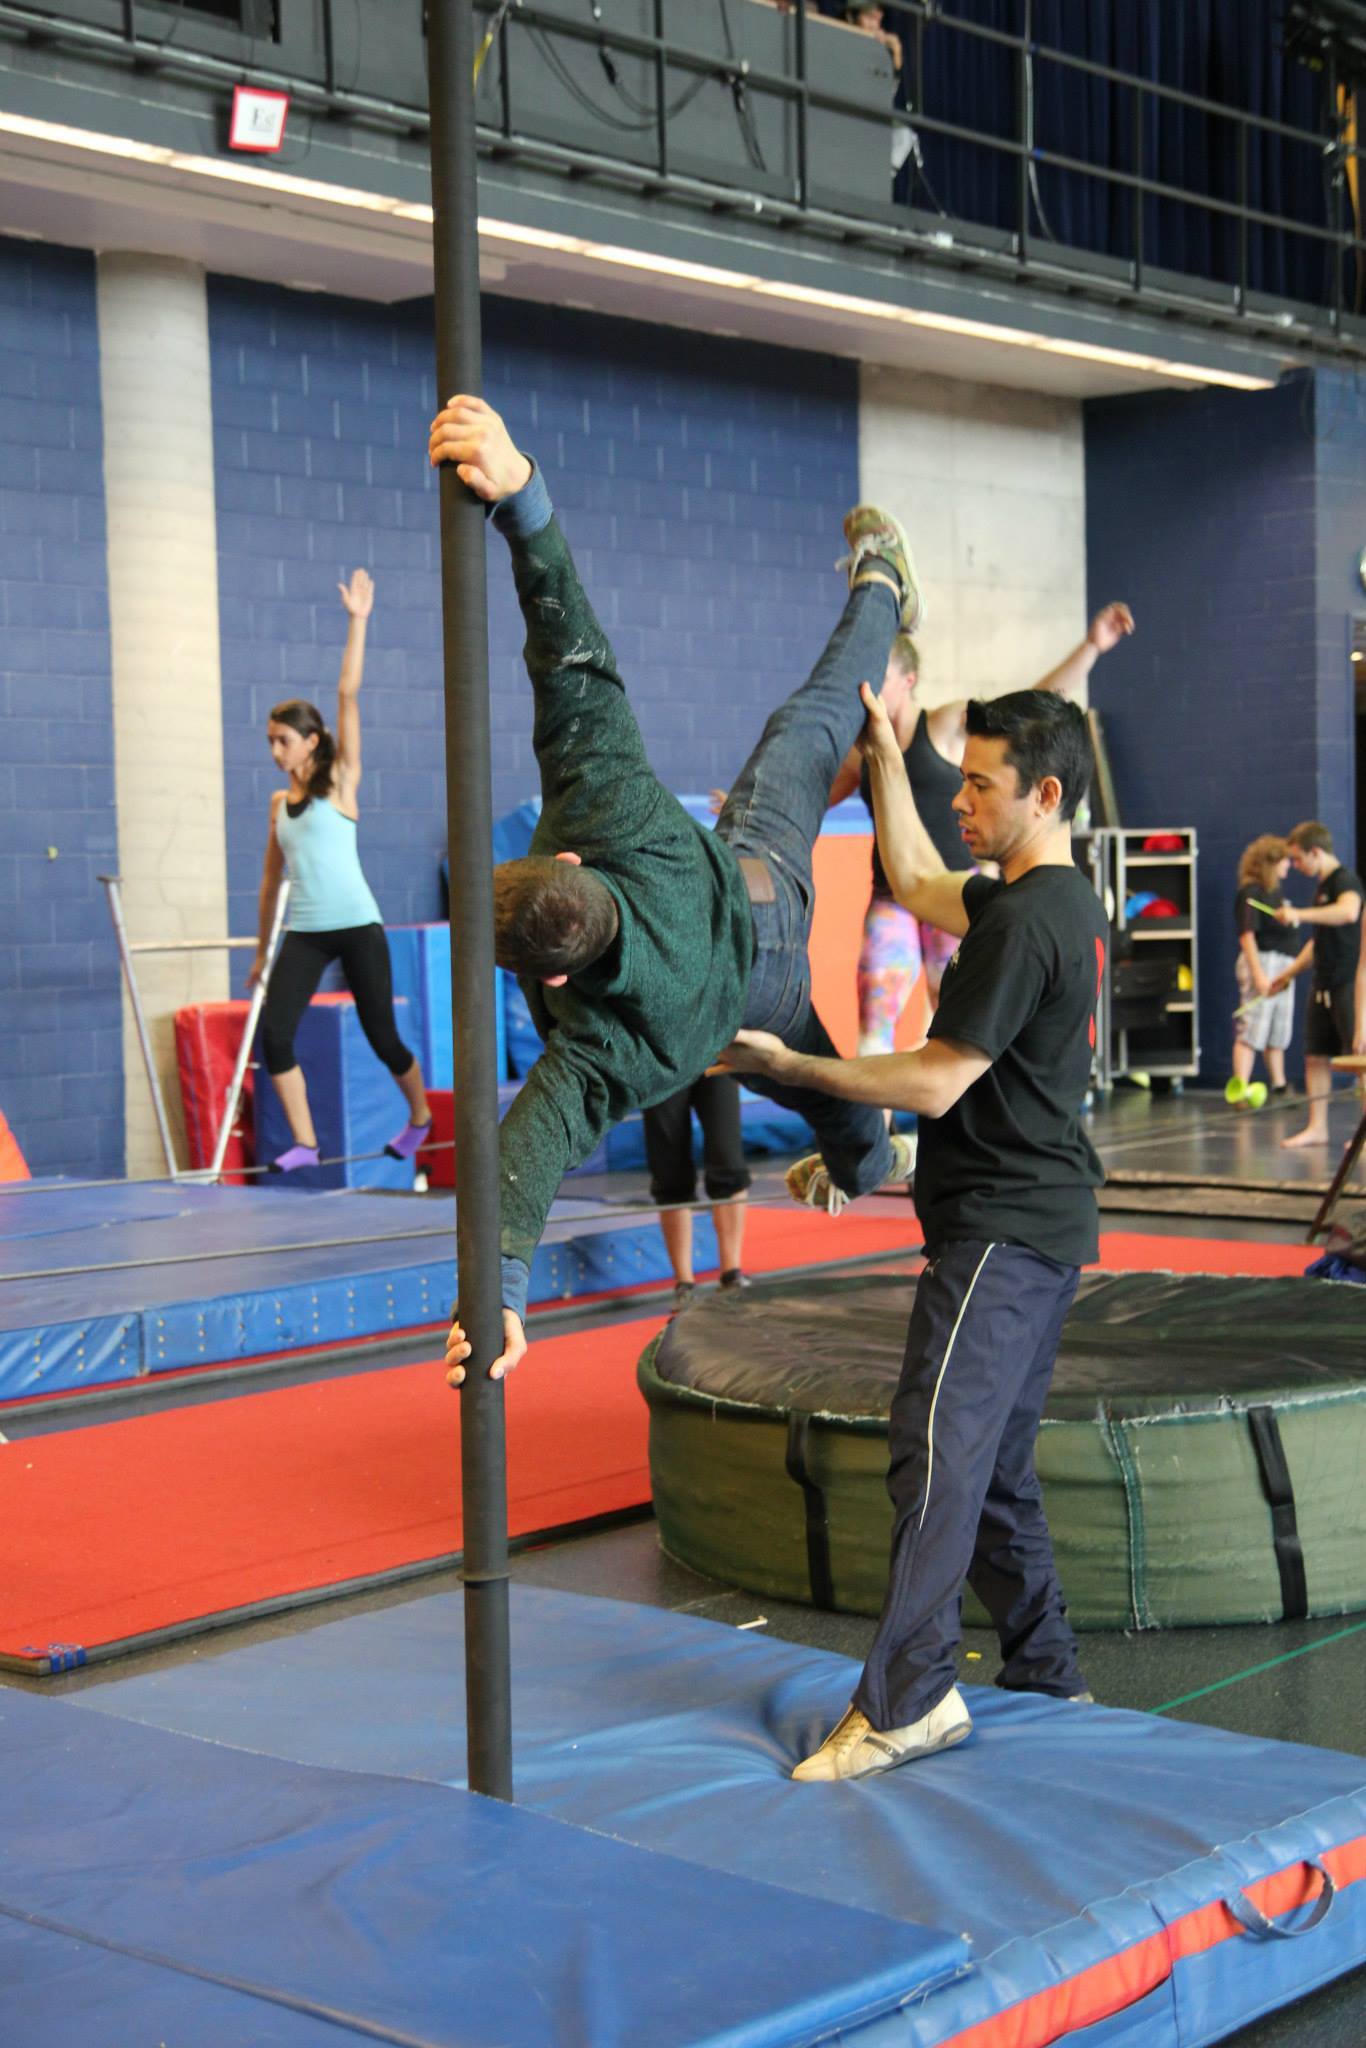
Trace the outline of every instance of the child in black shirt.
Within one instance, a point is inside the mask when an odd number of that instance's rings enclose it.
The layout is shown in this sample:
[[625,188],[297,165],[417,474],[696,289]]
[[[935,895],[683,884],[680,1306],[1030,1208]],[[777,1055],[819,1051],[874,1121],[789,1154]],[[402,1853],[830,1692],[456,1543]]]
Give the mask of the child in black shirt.
[[[1273,992],[1273,983],[1293,967],[1283,927],[1275,914],[1282,906],[1281,885],[1291,860],[1285,840],[1265,833],[1249,844],[1240,858],[1235,913],[1239,950],[1235,965],[1239,1004],[1236,1014],[1232,1066],[1234,1076],[1246,1086],[1252,1079],[1258,1052],[1264,1056],[1273,1094],[1286,1091],[1285,1054],[1294,1031],[1294,997],[1287,981]],[[1253,907],[1258,903],[1268,906],[1269,912]]]

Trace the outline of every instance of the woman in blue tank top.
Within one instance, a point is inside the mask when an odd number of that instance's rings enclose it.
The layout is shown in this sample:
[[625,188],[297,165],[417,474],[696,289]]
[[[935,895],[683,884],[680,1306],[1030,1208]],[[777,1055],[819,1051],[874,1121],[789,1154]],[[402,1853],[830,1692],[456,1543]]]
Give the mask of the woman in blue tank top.
[[288,927],[267,988],[262,1027],[264,1059],[296,1142],[271,1164],[281,1173],[318,1164],[319,1150],[304,1078],[294,1053],[295,1032],[328,964],[339,961],[367,1040],[394,1077],[408,1107],[408,1122],[384,1149],[397,1158],[412,1158],[430,1133],[430,1114],[419,1062],[398,1035],[394,1011],[391,962],[379,910],[361,869],[357,847],[361,743],[358,697],[362,680],[366,630],[373,604],[373,582],[366,570],[357,568],[349,584],[338,586],[350,622],[340,676],[336,739],[312,703],[289,699],[269,712],[268,738],[275,765],[289,777],[289,787],[273,796],[260,902],[259,948],[247,985],[260,977],[281,883],[287,871],[291,886]]

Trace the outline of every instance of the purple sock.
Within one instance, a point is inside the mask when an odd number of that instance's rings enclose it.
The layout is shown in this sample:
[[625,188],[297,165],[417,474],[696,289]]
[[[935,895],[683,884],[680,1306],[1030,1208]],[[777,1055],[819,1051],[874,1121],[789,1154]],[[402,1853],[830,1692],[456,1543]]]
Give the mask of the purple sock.
[[301,1168],[316,1167],[319,1163],[319,1147],[296,1144],[277,1157],[271,1164],[270,1171],[277,1173],[288,1173]]
[[426,1123],[419,1125],[408,1123],[399,1134],[384,1147],[386,1154],[396,1159],[405,1160],[413,1158],[430,1137],[433,1122],[429,1119]]

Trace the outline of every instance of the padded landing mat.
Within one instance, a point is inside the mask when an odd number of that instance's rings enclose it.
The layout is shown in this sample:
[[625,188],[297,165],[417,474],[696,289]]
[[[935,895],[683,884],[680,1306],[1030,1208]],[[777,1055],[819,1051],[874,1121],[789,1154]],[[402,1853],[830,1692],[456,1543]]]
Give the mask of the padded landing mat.
[[[436,1361],[316,1382],[0,1444],[0,1481],[5,1489],[4,1571],[0,1575],[0,1663],[42,1676],[167,1635],[184,1633],[351,1584],[454,1560],[462,1540],[459,1488],[460,1403]],[[507,1385],[510,1528],[521,1537],[642,1505],[649,1500],[646,1411],[635,1386],[635,1361],[643,1344],[663,1326],[657,1316],[542,1341]]]
[[727,1877],[443,1786],[319,1770],[155,1732],[59,1702],[32,1701],[9,1691],[0,1697],[0,1734],[9,1767],[0,1779],[0,1966],[7,2042],[57,2048],[318,2048],[375,2040],[418,2048],[776,2048],[827,2039],[837,2025],[865,2041],[864,2026],[949,1977],[966,1961],[962,1937],[844,1907],[810,1903],[762,1882]]
[[[454,1298],[455,1203],[452,1197],[133,1184],[113,1189],[0,1194],[0,1400],[107,1384],[161,1372],[228,1364],[296,1349],[390,1334],[446,1321]],[[604,1211],[604,1204],[570,1197],[558,1200],[531,1269],[532,1305],[601,1295],[668,1280],[670,1272],[654,1210]],[[898,1251],[920,1243],[911,1205],[899,1202],[894,1216],[856,1218],[836,1229],[826,1217],[798,1211],[756,1212],[750,1223],[748,1264],[754,1272]],[[705,1212],[695,1222],[698,1269],[715,1267],[715,1236]]]
[[[676,1614],[514,1587],[513,1634],[517,1798],[523,1807],[729,1876],[781,1882],[796,1903],[815,1898],[967,1934],[973,1970],[901,2012],[893,2039],[907,2048],[1036,2048],[1087,2026],[1086,2044],[1196,2048],[1366,1960],[1366,1766],[1362,1760],[1125,1712],[967,1688],[977,1731],[962,1747],[878,1779],[835,1787],[793,1785],[787,1772],[842,1712],[857,1668],[846,1660]],[[84,1693],[86,1708],[267,1755],[344,1770],[461,1783],[465,1763],[458,1697],[462,1601],[446,1594]],[[1261,1909],[1307,1931],[1290,1941],[1247,1932],[1222,1901],[1250,1896]],[[1338,1889],[1321,1924],[1310,1926],[1321,1893],[1324,1868]],[[660,1958],[684,1952],[671,1929],[660,1937]]]
[[[134,1647],[146,1638],[182,1634],[399,1572],[426,1569],[453,1556],[461,1543],[457,1492],[459,1407],[434,1362],[224,1397],[213,1402],[0,1443],[0,1480],[6,1487],[4,1570],[0,1575],[0,1663],[41,1676]],[[532,1355],[507,1384],[512,1532],[522,1536],[645,1505],[651,1499],[646,1410],[635,1385],[635,1360],[662,1320],[658,1316],[547,1340],[532,1333]],[[790,1264],[803,1246],[838,1241],[844,1258],[904,1245],[904,1223],[765,1213],[751,1220],[770,1241],[760,1256]],[[1207,1272],[1215,1255],[1238,1262],[1246,1253],[1304,1263],[1305,1248],[1207,1245],[1202,1241],[1134,1236],[1104,1240],[1103,1253],[1120,1264],[1170,1266],[1187,1257]]]

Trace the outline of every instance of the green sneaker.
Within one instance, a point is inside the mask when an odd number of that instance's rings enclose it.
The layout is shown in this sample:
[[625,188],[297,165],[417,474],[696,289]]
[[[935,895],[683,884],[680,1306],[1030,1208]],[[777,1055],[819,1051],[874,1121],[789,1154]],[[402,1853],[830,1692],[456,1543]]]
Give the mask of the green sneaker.
[[901,630],[909,634],[921,628],[927,616],[927,606],[919,585],[913,556],[904,528],[894,516],[876,505],[862,504],[853,507],[843,520],[843,531],[850,550],[835,566],[848,569],[850,590],[867,580],[868,572],[863,566],[873,557],[894,571],[901,591]]

